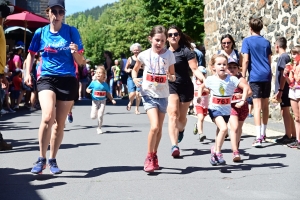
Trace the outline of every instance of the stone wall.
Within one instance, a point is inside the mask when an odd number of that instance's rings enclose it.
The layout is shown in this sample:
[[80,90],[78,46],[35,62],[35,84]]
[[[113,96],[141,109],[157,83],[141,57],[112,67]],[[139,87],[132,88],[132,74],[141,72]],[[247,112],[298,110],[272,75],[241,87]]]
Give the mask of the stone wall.
[[[294,45],[300,45],[300,0],[204,0],[205,8],[204,14],[205,22],[205,32],[206,36],[204,42],[206,49],[206,60],[208,61],[212,54],[221,48],[220,40],[221,36],[228,33],[232,35],[236,42],[239,51],[241,48],[243,38],[250,36],[248,23],[251,16],[262,17],[264,25],[264,27],[261,34],[273,44],[278,36],[283,36],[287,38],[288,42],[288,52]],[[273,46],[272,48],[273,54],[272,58],[273,62],[272,61],[273,80],[274,82],[275,68],[278,56],[275,54]]]

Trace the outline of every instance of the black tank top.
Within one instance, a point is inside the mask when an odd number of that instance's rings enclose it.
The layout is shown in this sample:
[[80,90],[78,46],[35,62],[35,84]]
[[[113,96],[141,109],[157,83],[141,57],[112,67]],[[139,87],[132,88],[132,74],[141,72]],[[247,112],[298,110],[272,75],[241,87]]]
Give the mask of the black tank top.
[[[136,60],[133,59],[133,57],[131,57],[131,62],[129,66],[130,69],[133,69],[136,63]],[[143,76],[143,70],[141,67],[138,72],[138,75],[136,76],[141,77]],[[131,77],[132,77],[130,72],[129,75]]]

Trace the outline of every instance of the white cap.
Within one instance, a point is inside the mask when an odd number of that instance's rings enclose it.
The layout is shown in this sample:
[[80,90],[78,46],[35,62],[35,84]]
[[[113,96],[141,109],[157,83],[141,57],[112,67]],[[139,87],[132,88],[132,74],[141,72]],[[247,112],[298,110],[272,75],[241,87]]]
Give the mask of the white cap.
[[196,48],[196,45],[193,43],[191,43],[191,46],[194,48]]

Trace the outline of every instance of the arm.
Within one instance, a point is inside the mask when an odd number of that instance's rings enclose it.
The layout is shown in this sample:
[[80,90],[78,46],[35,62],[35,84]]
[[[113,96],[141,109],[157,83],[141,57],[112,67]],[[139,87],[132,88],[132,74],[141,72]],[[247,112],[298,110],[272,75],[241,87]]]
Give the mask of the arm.
[[71,41],[70,47],[69,45],[73,58],[78,65],[86,65],[86,63],[85,59],[80,51],[79,53],[78,50],[78,45],[77,45],[72,42]]
[[113,104],[116,104],[116,102],[113,98],[110,92],[107,92],[107,96]]
[[189,60],[188,62],[191,69],[193,73],[200,81],[204,82],[205,78],[204,76],[198,68],[197,62],[196,58]]
[[129,57],[126,64],[125,69],[126,72],[129,73],[131,72],[131,69],[128,68],[131,63],[131,57]]
[[271,67],[272,60],[272,56],[271,53],[268,57],[268,59],[270,67]]
[[201,103],[201,98],[202,94],[205,89],[205,85],[203,84],[201,84],[198,88],[198,92],[197,103],[201,104],[199,103]]
[[248,96],[249,97],[251,94],[252,96],[252,91],[250,87],[244,78],[241,78],[240,80],[240,84],[239,82],[238,87],[242,89],[243,90],[242,99],[240,102],[236,103],[235,107],[239,108],[243,106]]
[[167,74],[167,77],[170,82],[175,82],[176,79],[175,72],[174,64],[173,64],[169,66],[169,69],[166,74]]
[[249,54],[243,54],[242,65],[242,75],[245,79],[246,75],[248,69],[249,59]]
[[32,86],[32,82],[31,78],[30,73],[31,72],[34,60],[34,54],[33,52],[29,52],[25,61],[25,66],[26,66],[25,68],[26,72],[26,76],[24,81],[26,85],[31,86]]
[[142,64],[137,58],[136,63],[132,71],[131,72],[132,78],[134,82],[137,87],[140,87],[140,80],[141,82],[142,78],[137,78],[138,72],[141,67]]

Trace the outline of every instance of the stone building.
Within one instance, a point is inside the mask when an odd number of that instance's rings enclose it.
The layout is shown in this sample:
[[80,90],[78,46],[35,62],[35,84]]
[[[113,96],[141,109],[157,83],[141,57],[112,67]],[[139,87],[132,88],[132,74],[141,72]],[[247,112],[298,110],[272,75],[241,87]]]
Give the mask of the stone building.
[[12,4],[25,10],[29,10],[28,11],[42,16],[46,18],[47,18],[45,11],[47,7],[48,0],[9,0]]
[[[287,38],[288,42],[288,52],[294,45],[300,45],[300,23],[299,19],[300,13],[300,0],[204,0],[205,8],[204,14],[205,22],[205,32],[206,36],[204,42],[206,49],[206,60],[208,61],[212,54],[221,48],[220,39],[222,35],[227,33],[233,36],[237,44],[238,50],[241,50],[242,39],[250,35],[248,23],[251,16],[262,17],[264,25],[261,35],[262,35],[271,42],[272,46],[278,36],[283,36]],[[273,79],[274,80],[276,62],[278,58],[273,49],[272,63]]]

